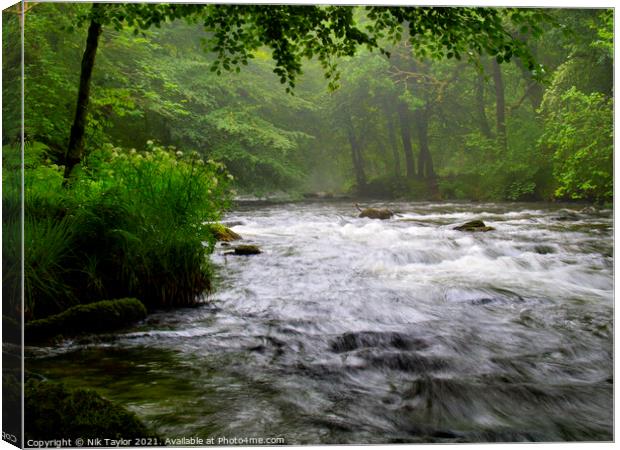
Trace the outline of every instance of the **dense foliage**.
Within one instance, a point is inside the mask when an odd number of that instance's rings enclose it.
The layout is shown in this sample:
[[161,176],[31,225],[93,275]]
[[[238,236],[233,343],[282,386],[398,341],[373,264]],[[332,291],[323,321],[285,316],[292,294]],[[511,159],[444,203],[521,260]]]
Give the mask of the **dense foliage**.
[[[210,271],[207,258],[214,241],[206,222],[218,219],[227,202],[229,179],[220,163],[202,160],[196,153],[185,154],[173,148],[164,148],[150,141],[143,151],[127,150],[107,145],[92,152],[69,186],[63,186],[63,168],[52,162],[47,155],[47,147],[37,143],[28,147],[25,175],[25,234],[24,238],[25,312],[27,319],[45,317],[59,312],[75,304],[120,297],[137,297],[150,307],[192,304],[200,294],[210,288]],[[3,164],[5,184],[3,192],[3,209],[6,216],[3,228],[3,256],[10,261],[18,261],[20,227],[19,218],[19,192],[10,181],[12,177],[19,177],[19,147],[4,146]],[[12,299],[19,299],[20,279],[19,267],[7,263],[3,268],[3,282],[7,301],[5,305],[14,314],[19,312],[19,305],[7,303]]]
[[[234,176],[237,188],[246,193],[263,193],[274,190],[299,191],[343,191],[351,188],[368,195],[519,200],[560,198],[608,201],[611,197],[611,141],[613,20],[611,10],[501,10],[478,8],[376,8],[220,6],[205,8],[194,5],[117,5],[99,12],[104,26],[95,66],[85,140],[87,149],[100,148],[107,142],[127,148],[142,148],[150,139],[224,163]],[[75,105],[86,25],[93,13],[88,4],[39,4],[27,13],[26,72],[26,132],[29,138],[49,145],[52,161],[62,165]],[[5,143],[16,136],[18,120],[11,112],[10,102],[5,102]],[[6,99],[16,90],[10,75],[3,86]],[[359,43],[382,48],[383,52],[355,51]],[[341,87],[331,94],[326,90],[325,75]],[[4,14],[6,29],[18,26],[15,16]],[[321,41],[312,34],[322,22],[327,28]],[[5,39],[5,60],[17,50]],[[598,138],[586,148],[582,139],[594,133]],[[509,30],[517,39],[498,38],[503,30]],[[294,95],[287,94],[280,81],[295,87]],[[435,29],[432,23],[443,23],[447,29]],[[167,22],[181,16],[192,20]],[[537,60],[531,62],[525,46]],[[409,27],[399,28],[405,18]]]

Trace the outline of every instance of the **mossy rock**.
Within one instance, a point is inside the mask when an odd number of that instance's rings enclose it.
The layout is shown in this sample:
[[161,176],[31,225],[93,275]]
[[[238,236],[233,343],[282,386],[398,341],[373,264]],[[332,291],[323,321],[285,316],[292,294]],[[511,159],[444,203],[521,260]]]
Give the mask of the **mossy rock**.
[[393,212],[387,209],[367,208],[362,209],[356,203],[356,207],[361,211],[358,217],[363,218],[377,219],[384,220],[390,219],[394,214]]
[[25,385],[25,439],[70,439],[74,440],[78,438],[127,439],[157,437],[139,420],[136,415],[123,407],[108,400],[93,391],[82,389],[71,390],[59,383],[29,379]]
[[138,300],[134,298],[125,298],[114,300],[106,300],[88,304],[74,306],[58,314],[43,319],[27,322],[25,328],[25,338],[28,343],[44,341],[59,335],[70,336],[86,333],[103,332],[122,328],[145,318],[147,314],[145,306]]
[[262,253],[262,252],[258,246],[254,245],[237,245],[239,246],[235,246],[232,252],[227,252],[227,254],[242,255],[253,255]]
[[474,220],[453,228],[454,230],[470,232],[486,232],[491,231],[496,229],[486,225],[483,221],[479,220]]
[[221,224],[210,224],[208,228],[213,235],[217,241],[228,242],[243,239],[240,235],[233,231],[229,228]]

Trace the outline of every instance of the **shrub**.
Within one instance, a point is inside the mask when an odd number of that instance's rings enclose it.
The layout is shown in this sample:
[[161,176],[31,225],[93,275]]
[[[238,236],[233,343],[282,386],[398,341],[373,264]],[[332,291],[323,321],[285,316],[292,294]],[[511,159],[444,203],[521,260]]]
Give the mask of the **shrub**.
[[[545,131],[539,143],[544,150],[553,151],[554,173],[559,185],[554,194],[558,197],[576,200],[585,199],[603,202],[612,199],[613,195],[613,100],[598,92],[586,94],[573,87],[551,101],[552,93],[547,96],[543,110],[546,114]],[[547,104],[553,104],[553,109]]]
[[86,284],[97,292],[99,297],[122,296],[137,296],[151,307],[193,304],[202,292],[209,289],[211,272],[207,255],[212,251],[214,240],[204,222],[218,220],[223,209],[228,206],[228,178],[222,165],[211,161],[203,161],[196,152],[186,154],[173,148],[163,148],[149,141],[146,151],[125,150],[109,146],[90,155],[74,185],[76,197],[84,200],[77,214],[81,236],[87,238],[76,247],[86,250],[84,258],[88,258]]
[[53,315],[43,319],[29,321],[25,328],[25,337],[28,342],[36,342],[51,338],[58,335],[71,336],[86,332],[97,332],[113,330],[129,325],[146,317],[146,308],[139,300],[131,298],[102,301],[84,305],[78,305],[71,307],[59,314]]
[[[145,151],[125,150],[109,145],[92,152],[76,170],[68,186],[63,186],[63,167],[51,164],[40,144],[34,144],[27,152],[25,176],[25,259],[26,319],[37,319],[58,313],[78,303],[89,303],[108,298],[139,297],[150,307],[185,305],[196,302],[199,295],[210,287],[210,270],[208,258],[215,241],[204,222],[217,220],[229,203],[229,179],[222,165],[211,161],[203,161],[196,152],[186,154],[173,148],[163,148],[149,141]],[[16,263],[3,267],[4,292],[9,294],[11,314],[18,316],[21,309],[19,300],[21,277],[19,269],[20,249],[19,190],[11,185],[3,194],[3,203],[12,214],[3,221],[3,256]],[[6,152],[2,159],[7,161],[4,174],[10,178],[14,173],[15,152]]]

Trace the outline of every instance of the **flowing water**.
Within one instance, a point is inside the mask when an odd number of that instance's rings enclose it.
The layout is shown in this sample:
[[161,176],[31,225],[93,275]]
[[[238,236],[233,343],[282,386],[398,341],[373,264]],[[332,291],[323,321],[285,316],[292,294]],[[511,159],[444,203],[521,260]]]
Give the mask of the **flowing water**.
[[[392,203],[387,206],[399,212],[391,221],[360,219],[350,202],[242,206],[225,218],[247,242],[259,245],[264,253],[249,257],[225,255],[228,248],[218,245],[213,259],[218,273],[217,288],[205,306],[155,313],[141,325],[116,335],[83,338],[58,347],[36,350],[26,363],[28,369],[75,386],[89,387],[128,406],[164,437],[282,437],[287,444],[352,443],[607,440],[613,439],[613,259],[612,212],[538,204]],[[497,229],[483,234],[454,231],[452,226],[478,218]]]

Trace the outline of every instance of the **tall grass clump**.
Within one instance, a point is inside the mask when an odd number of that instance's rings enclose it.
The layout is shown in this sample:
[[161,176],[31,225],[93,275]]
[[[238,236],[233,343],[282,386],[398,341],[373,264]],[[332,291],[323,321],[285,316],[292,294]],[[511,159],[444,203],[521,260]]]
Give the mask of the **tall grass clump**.
[[[208,258],[214,244],[205,222],[218,220],[229,201],[228,177],[221,165],[211,161],[205,161],[195,152],[186,154],[173,148],[163,148],[150,141],[144,151],[127,150],[109,145],[93,151],[75,171],[68,183],[63,183],[63,168],[46,161],[44,151],[35,163],[26,167],[25,205],[25,264],[26,318],[40,318],[60,312],[78,303],[88,303],[110,298],[136,297],[152,308],[194,304],[202,293],[209,290],[211,275]],[[13,239],[19,239],[13,226]]]

